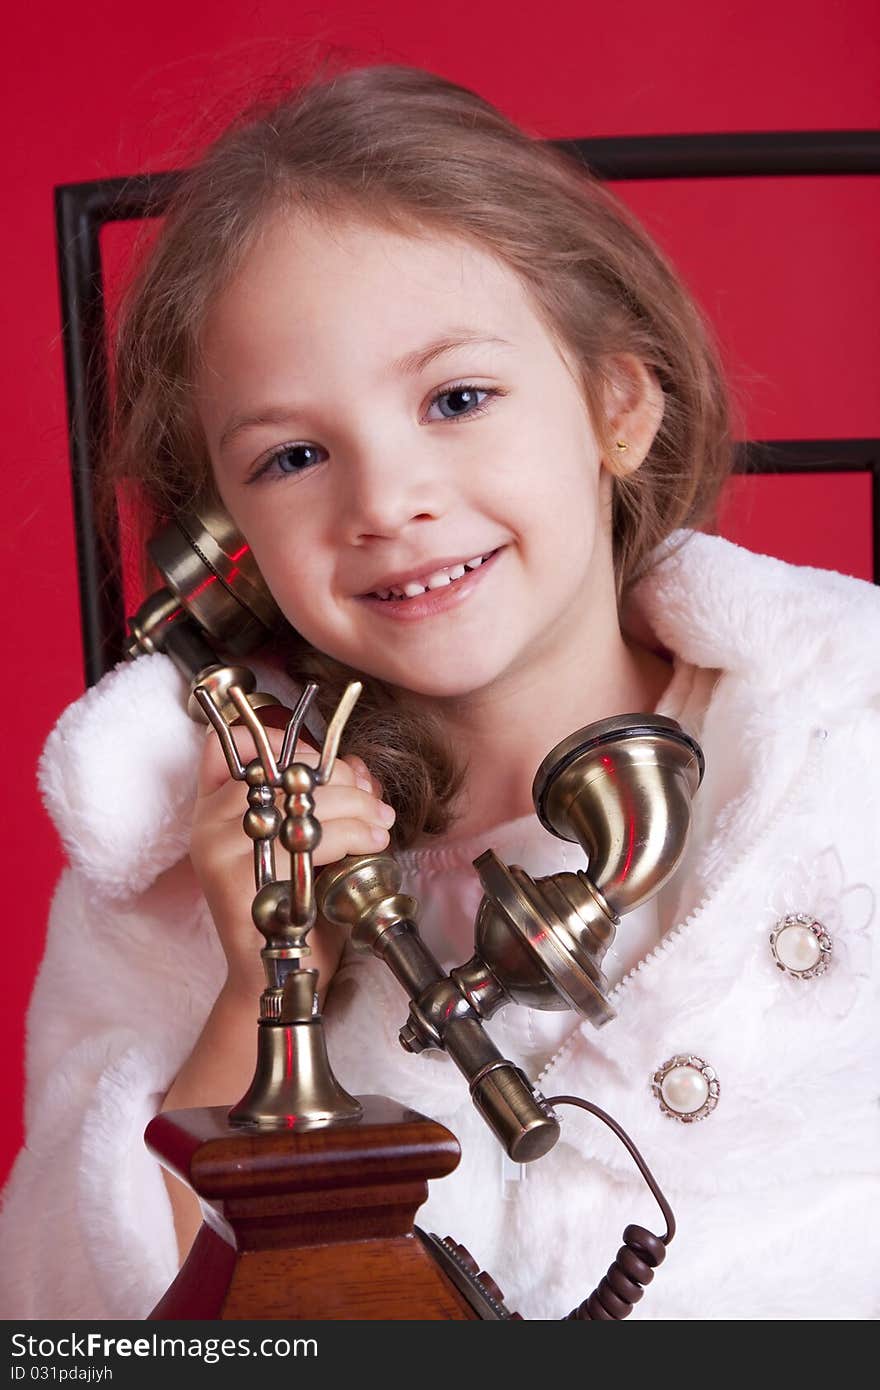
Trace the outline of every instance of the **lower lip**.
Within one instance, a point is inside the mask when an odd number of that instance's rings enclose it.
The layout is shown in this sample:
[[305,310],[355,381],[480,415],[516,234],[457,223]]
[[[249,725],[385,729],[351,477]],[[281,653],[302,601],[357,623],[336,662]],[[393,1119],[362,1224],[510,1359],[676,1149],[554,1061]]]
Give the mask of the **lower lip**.
[[442,613],[459,605],[480,585],[487,572],[495,568],[504,547],[497,550],[478,567],[474,570],[468,571],[464,577],[433,590],[427,590],[422,594],[413,598],[383,600],[371,595],[362,596],[359,601],[386,617],[402,621],[414,621]]

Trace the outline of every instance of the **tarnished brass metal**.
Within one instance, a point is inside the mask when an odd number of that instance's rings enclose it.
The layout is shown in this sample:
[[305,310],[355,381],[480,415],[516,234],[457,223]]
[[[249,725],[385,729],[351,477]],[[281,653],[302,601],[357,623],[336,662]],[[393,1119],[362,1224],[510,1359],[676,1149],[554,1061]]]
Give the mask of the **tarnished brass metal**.
[[446,975],[418,935],[416,901],[401,891],[401,873],[391,855],[354,856],[322,871],[315,885],[319,907],[325,918],[351,928],[353,943],[383,958],[409,995],[410,1010],[399,1041],[410,1052],[443,1047],[468,1079],[473,1100],[512,1158],[525,1162],[549,1150],[559,1133],[555,1116],[519,1069],[498,1055],[481,1025],[510,1001],[545,1010],[574,1009],[599,1027],[614,1017],[602,962],[624,915],[644,903],[666,883],[682,857],[689,833],[691,801],[703,777],[704,761],[698,743],[674,721],[662,716],[632,714],[596,722],[563,739],[544,759],[533,783],[533,797],[538,817],[555,836],[580,843],[588,858],[588,871],[562,872],[533,880],[520,865],[506,866],[490,848],[474,861],[485,892],[475,921],[475,955]]
[[539,819],[555,836],[581,844],[588,858],[588,871],[564,872],[534,880],[519,866],[506,867],[490,849],[474,861],[485,892],[476,918],[476,955],[462,971],[475,1007],[500,1008],[499,984],[508,997],[538,1008],[574,1007],[598,1027],[613,1018],[602,961],[623,916],[646,902],[666,883],[680,861],[689,835],[692,799],[703,777],[704,761],[700,745],[673,720],[663,716],[632,714],[599,721],[575,732],[555,746],[540,765],[533,784],[533,799]]
[[127,659],[134,659],[142,654],[166,653],[191,684],[186,712],[198,722],[207,722],[206,712],[194,694],[197,686],[205,686],[228,723],[235,722],[240,716],[230,697],[231,690],[237,687],[246,692],[255,708],[278,703],[272,696],[255,692],[256,682],[252,672],[245,666],[222,664],[192,617],[169,589],[161,589],[147,599],[129,623],[129,634],[126,650]]
[[471,1083],[471,1095],[475,1105],[493,1131],[505,1144],[509,1157],[515,1162],[531,1162],[545,1155],[555,1143],[559,1135],[559,1123],[543,1096],[534,1090],[524,1073],[510,1062],[502,1060],[485,1067]]
[[[129,631],[125,655],[131,660],[143,653],[150,654],[163,650],[163,636],[168,624],[178,618],[183,611],[178,597],[166,588],[161,588],[145,600],[134,617],[129,620]],[[213,652],[208,651],[207,656],[214,662]]]
[[256,679],[248,668],[238,665],[216,665],[195,672],[191,680],[191,686],[187,709],[190,717],[200,722],[208,722],[203,703],[198,700],[195,694],[197,687],[210,696],[226,723],[231,725],[240,718],[240,710],[233,698],[235,692],[247,696],[250,708],[261,708],[270,703],[278,704],[270,696],[255,691]]
[[[252,905],[252,920],[266,940],[261,955],[268,984],[261,998],[256,1071],[247,1093],[229,1113],[231,1123],[271,1128],[298,1128],[355,1121],[363,1109],[337,1082],[329,1063],[317,1001],[317,971],[300,968],[302,959],[311,953],[306,940],[317,916],[314,893],[312,853],[320,842],[321,826],[314,813],[313,789],[331,778],[344,725],[362,688],[357,681],[348,686],[327,729],[317,769],[291,760],[300,730],[317,687],[308,684],[289,720],[277,760],[259,716],[238,684],[227,691],[254,743],[259,755],[245,766],[215,694],[207,683],[196,687],[194,695],[220,739],[232,777],[248,784],[248,804],[242,827],[253,843],[256,892]],[[278,839],[290,857],[290,879],[275,880],[274,840]],[[283,817],[274,804],[277,790],[284,793]]]
[[280,623],[281,615],[256,565],[249,547],[226,512],[212,501],[204,500],[169,524],[149,543],[148,550],[151,558],[163,574],[169,587],[205,632],[233,654],[244,654],[263,641]]
[[[255,894],[251,917],[266,940],[261,955],[268,984],[261,997],[256,1070],[248,1092],[229,1113],[232,1123],[270,1128],[312,1127],[355,1120],[362,1114],[361,1104],[339,1085],[330,1067],[317,1002],[317,971],[301,969],[302,959],[311,953],[306,940],[315,920],[312,855],[322,836],[311,792],[331,777],[345,723],[362,688],[356,681],[349,686],[323,735],[318,768],[291,761],[317,687],[309,683],[287,722],[280,756],[276,759],[260,710],[279,709],[276,697],[255,691],[256,680],[248,667],[220,662],[202,630],[240,652],[264,635],[275,614],[272,600],[262,601],[258,592],[262,583],[240,537],[214,513],[192,517],[162,533],[150,552],[172,586],[148,598],[130,624],[129,656],[165,651],[190,681],[189,713],[215,728],[232,777],[247,784],[248,797],[242,826],[254,845]],[[231,726],[244,724],[258,756],[245,764]],[[290,857],[290,879],[278,881],[275,874],[275,842],[278,838]],[[275,805],[278,791],[285,793],[283,817]],[[239,629],[246,608],[248,637],[242,639]]]
[[262,1018],[258,1027],[258,1055],[255,1075],[245,1096],[229,1112],[229,1120],[236,1125],[254,1125],[260,1128],[303,1129],[358,1120],[363,1106],[339,1085],[330,1066],[322,1023],[316,1008],[317,970],[303,970],[289,976],[282,994],[280,1019]]
[[[234,693],[246,694],[249,708],[262,710],[279,709],[276,697],[257,690],[253,672],[236,662],[226,663],[219,659],[214,644],[218,644],[233,657],[241,656],[262,643],[283,626],[282,616],[264,583],[248,546],[226,512],[213,501],[204,501],[166,526],[147,547],[168,585],[147,598],[129,624],[126,654],[131,660],[143,653],[163,652],[171,658],[190,684],[188,713],[201,723],[207,720],[205,708],[194,692],[201,685],[208,691],[227,724],[242,722],[243,713]],[[313,741],[320,746],[325,729],[316,709],[311,711],[305,725]]]
[[691,803],[704,773],[704,758],[698,743],[673,720],[662,716],[626,715],[597,722],[576,732],[556,746],[543,761],[533,782],[533,799],[539,819],[552,833],[581,845],[589,859],[589,876],[614,914],[630,912],[656,894],[675,870],[687,841],[691,818]]
[[410,1014],[400,1033],[401,1046],[414,1053],[433,1047],[447,1051],[469,1082],[473,1100],[512,1159],[521,1163],[540,1157],[554,1145],[560,1131],[556,1117],[522,1072],[503,1057],[485,1032],[475,1007],[453,977],[446,975],[417,932],[417,901],[401,892],[401,868],[390,854],[378,854],[360,857],[352,856],[321,871],[315,885],[319,910],[327,920],[352,928],[352,942],[384,960],[410,997]]
[[575,1009],[599,1027],[614,1016],[605,999],[609,985],[599,965],[614,935],[615,922],[598,902],[585,875],[566,873],[534,880],[519,866],[506,867],[490,849],[474,861],[485,895],[478,910],[475,929],[476,954],[465,970],[480,986],[480,965],[502,984],[506,997],[495,1003],[494,1010],[509,999],[536,1009]]

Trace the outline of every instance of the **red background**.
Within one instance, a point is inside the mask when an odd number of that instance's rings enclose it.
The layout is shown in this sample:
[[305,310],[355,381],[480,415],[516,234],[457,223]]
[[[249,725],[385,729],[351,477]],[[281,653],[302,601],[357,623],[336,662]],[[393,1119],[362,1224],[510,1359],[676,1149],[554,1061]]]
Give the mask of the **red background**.
[[[196,138],[211,135],[264,78],[296,72],[314,51],[338,50],[352,62],[394,61],[425,67],[477,90],[534,133],[545,137],[877,127],[880,114],[877,0],[725,0],[609,5],[591,0],[549,0],[532,16],[500,0],[418,8],[402,1],[337,0],[332,12],[276,0],[161,0],[129,9],[98,0],[90,6],[18,5],[6,20],[7,62],[2,91],[6,203],[0,264],[6,329],[0,342],[9,532],[0,558],[7,661],[6,759],[17,780],[9,782],[4,840],[7,935],[2,1040],[6,1089],[0,1149],[0,1180],[21,1141],[20,1109],[24,1011],[43,945],[48,899],[62,860],[54,832],[36,796],[34,770],[40,748],[58,713],[83,687],[70,496],[52,197],[53,185],[174,167]],[[849,437],[880,434],[876,390],[880,305],[876,247],[880,191],[874,178],[620,185],[619,190],[670,254],[716,324],[751,437]],[[735,480],[731,487],[724,532],[760,550],[870,578],[870,524],[868,478]]]

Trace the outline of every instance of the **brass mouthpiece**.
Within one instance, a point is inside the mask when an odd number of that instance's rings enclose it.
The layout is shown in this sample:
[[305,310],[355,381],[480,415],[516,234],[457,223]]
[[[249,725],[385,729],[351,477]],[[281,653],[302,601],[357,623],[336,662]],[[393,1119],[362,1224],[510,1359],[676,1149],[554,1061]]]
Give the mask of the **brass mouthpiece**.
[[[705,765],[700,745],[673,720],[663,716],[632,714],[602,720],[576,731],[554,747],[540,765],[533,783],[533,799],[540,822],[557,837],[580,844],[588,858],[588,871],[557,873],[533,881],[521,866],[505,866],[490,849],[474,861],[485,891],[476,922],[476,956],[460,970],[477,996],[485,994],[484,1017],[510,999],[539,1008],[573,1007],[600,1027],[615,1015],[607,1000],[608,982],[600,967],[623,916],[649,900],[672,876],[685,850],[690,829],[692,799],[701,782]],[[489,977],[500,989],[486,989]]]

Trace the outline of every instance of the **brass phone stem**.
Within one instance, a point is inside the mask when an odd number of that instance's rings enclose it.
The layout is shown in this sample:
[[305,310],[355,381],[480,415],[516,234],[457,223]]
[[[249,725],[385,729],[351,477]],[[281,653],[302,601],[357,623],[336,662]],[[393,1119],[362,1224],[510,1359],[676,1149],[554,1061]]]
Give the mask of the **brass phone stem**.
[[130,659],[142,653],[164,652],[187,679],[192,681],[197,674],[219,665],[217,654],[176,596],[168,588],[162,588],[148,598],[131,621],[127,651]]
[[391,856],[376,855],[345,860],[320,875],[317,886],[320,910],[327,919],[352,928],[352,944],[366,948],[385,961],[410,998],[410,1013],[399,1035],[402,1046],[414,1054],[431,1047],[447,1051],[468,1081],[473,1101],[514,1162],[526,1162],[546,1154],[559,1137],[559,1125],[552,1111],[519,1068],[503,1057],[487,1035],[474,1008],[455,981],[446,974],[419,935],[415,919],[416,900],[400,892],[400,868]]
[[191,681],[195,674],[218,666],[217,655],[212,650],[193,621],[188,617],[183,609],[168,617],[160,636],[154,633],[154,642],[161,640],[161,650],[167,654],[184,676]]
[[[167,588],[161,588],[146,599],[129,623],[129,631],[125,649],[128,659],[134,659],[143,653],[152,654],[165,649],[165,637],[172,624],[180,620],[184,613],[180,600]],[[211,664],[216,664],[216,656],[211,652]]]
[[[362,687],[357,682],[349,686],[327,729],[317,770],[300,762],[284,763],[294,754],[298,732],[316,688],[310,682],[287,725],[280,764],[275,760],[266,730],[241,689],[235,686],[224,692],[251,733],[258,755],[243,772],[249,789],[243,828],[253,842],[257,892],[252,903],[252,918],[266,940],[261,955],[268,984],[261,997],[257,1065],[250,1089],[228,1115],[233,1123],[283,1127],[354,1122],[362,1115],[362,1105],[339,1085],[330,1067],[317,1000],[318,971],[301,968],[301,958],[311,953],[306,940],[316,920],[313,855],[321,839],[321,825],[315,814],[314,787],[331,776],[343,728]],[[222,716],[214,693],[199,689],[199,701],[221,738]],[[274,880],[274,839],[279,838],[290,859],[290,879]],[[284,793],[284,816],[274,802],[278,790]],[[227,757],[234,777],[233,759]]]
[[[230,709],[230,691],[238,687],[243,697],[256,691],[256,679],[249,667],[222,663],[197,624],[175,595],[163,588],[149,597],[131,620],[126,655],[129,659],[158,652],[166,654],[189,683],[188,713],[199,721],[199,708],[208,717],[208,711],[195,692],[201,686],[214,697],[217,709],[225,723]],[[258,704],[277,703],[263,693],[252,696]],[[224,740],[224,750],[232,770],[228,741]],[[241,769],[232,775],[242,776]],[[239,708],[231,705],[232,712]]]
[[258,890],[268,883],[274,882],[276,877],[273,839],[267,838],[254,841],[254,866],[255,880]]

